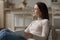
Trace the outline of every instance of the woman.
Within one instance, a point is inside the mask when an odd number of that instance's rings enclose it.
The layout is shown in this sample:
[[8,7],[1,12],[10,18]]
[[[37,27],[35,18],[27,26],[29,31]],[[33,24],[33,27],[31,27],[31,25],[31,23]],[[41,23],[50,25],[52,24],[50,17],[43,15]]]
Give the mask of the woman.
[[37,17],[37,20],[33,21],[32,22],[26,29],[25,31],[25,35],[27,39],[40,40],[46,40],[48,35],[49,30],[48,23],[49,18],[48,11],[46,4],[41,2],[37,2],[34,7],[33,12],[33,16]]

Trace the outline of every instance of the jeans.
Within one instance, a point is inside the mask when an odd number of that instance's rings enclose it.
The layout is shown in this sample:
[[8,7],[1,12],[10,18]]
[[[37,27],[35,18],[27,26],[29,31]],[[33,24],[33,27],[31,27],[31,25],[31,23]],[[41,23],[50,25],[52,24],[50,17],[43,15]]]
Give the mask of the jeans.
[[13,32],[7,29],[2,29],[0,32],[0,40],[27,40],[22,36],[18,36]]

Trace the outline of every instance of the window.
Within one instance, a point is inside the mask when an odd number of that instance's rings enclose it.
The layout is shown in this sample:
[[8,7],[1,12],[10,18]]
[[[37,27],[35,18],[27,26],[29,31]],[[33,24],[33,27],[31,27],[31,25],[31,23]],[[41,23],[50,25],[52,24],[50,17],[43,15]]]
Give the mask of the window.
[[21,27],[28,26],[32,20],[32,16],[29,14],[16,14],[13,16],[15,16],[14,20],[15,22],[15,26],[18,27],[23,26]]

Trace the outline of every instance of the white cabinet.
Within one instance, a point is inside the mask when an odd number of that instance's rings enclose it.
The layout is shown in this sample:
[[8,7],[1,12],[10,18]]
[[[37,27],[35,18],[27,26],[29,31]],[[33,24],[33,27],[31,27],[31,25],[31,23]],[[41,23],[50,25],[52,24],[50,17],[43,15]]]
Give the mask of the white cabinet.
[[52,26],[55,26],[56,28],[60,28],[60,7],[52,7]]

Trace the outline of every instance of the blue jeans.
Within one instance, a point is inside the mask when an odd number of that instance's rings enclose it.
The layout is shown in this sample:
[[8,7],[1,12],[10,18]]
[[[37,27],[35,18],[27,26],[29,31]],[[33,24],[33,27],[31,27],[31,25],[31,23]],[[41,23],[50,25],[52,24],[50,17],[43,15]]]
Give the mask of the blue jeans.
[[0,32],[0,40],[26,40],[24,37],[20,36],[18,36],[13,32],[7,29],[2,29]]

